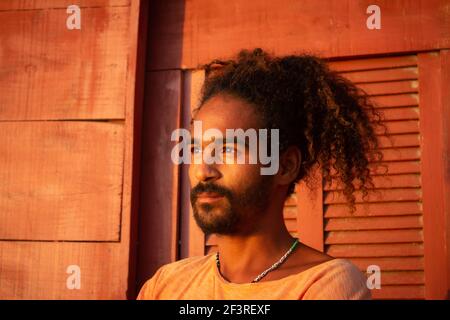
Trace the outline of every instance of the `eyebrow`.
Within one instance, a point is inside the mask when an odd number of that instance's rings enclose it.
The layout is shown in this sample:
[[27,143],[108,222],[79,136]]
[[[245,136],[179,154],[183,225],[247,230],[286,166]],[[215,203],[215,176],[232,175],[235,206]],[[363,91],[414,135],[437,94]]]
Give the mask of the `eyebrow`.
[[[244,139],[244,143],[242,143],[242,141],[237,139],[235,136],[233,140],[228,140],[225,138],[222,139],[222,144],[233,143],[234,143],[238,144],[243,145],[247,148],[249,148],[249,144],[247,139]],[[199,145],[201,144],[199,139],[195,138],[191,138],[191,144],[194,145]],[[212,140],[211,142],[213,142]]]

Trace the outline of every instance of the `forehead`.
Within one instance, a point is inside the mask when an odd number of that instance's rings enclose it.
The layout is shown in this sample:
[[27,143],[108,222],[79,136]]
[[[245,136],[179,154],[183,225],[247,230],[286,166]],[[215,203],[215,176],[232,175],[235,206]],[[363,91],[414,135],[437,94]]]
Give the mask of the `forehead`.
[[200,110],[196,114],[193,120],[200,121],[202,122],[202,130],[204,131],[211,128],[215,128],[225,133],[225,129],[236,129],[240,128],[245,130],[251,128],[257,129],[260,128],[261,122],[259,114],[256,111],[255,107],[242,99],[230,95],[221,94],[214,96],[204,103]]

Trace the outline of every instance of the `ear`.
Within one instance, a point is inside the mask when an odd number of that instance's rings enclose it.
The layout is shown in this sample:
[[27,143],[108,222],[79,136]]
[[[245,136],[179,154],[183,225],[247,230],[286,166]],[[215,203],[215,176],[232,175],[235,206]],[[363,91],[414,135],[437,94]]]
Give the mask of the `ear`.
[[290,185],[295,179],[297,177],[300,170],[301,162],[302,158],[301,153],[298,147],[294,146],[290,146],[281,154],[280,159],[279,170],[277,174],[277,181],[279,185]]

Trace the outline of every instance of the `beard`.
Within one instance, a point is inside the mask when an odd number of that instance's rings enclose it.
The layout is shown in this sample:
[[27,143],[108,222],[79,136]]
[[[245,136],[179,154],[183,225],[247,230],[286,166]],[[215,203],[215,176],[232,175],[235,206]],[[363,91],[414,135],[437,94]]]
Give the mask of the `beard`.
[[[198,183],[191,191],[190,197],[194,218],[197,224],[206,235],[214,233],[224,235],[229,235],[238,233],[244,231],[245,227],[252,225],[251,219],[259,219],[254,213],[263,214],[267,208],[269,200],[270,188],[272,184],[272,176],[261,175],[257,180],[250,184],[240,193],[233,192],[231,189],[211,183]],[[197,203],[198,195],[204,192],[216,193],[224,197],[219,200],[209,203]]]

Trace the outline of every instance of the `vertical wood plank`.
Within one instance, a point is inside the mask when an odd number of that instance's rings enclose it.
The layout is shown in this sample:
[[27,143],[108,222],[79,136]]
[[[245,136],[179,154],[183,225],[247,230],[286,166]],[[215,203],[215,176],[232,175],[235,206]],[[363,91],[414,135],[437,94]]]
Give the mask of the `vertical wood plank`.
[[420,130],[422,134],[421,147],[422,151],[421,164],[422,179],[424,223],[425,289],[425,298],[430,299],[447,299],[448,272],[445,229],[444,192],[444,174],[445,168],[444,159],[449,156],[444,154],[444,141],[443,122],[449,119],[444,120],[443,97],[441,89],[442,74],[440,52],[418,53],[419,76],[420,86],[419,90],[420,100]]
[[[193,217],[192,207],[190,201],[190,186],[188,173],[189,169],[189,165],[182,165],[181,172],[181,223],[182,227],[181,234],[181,258],[204,255],[205,251],[205,236],[202,230],[197,225]],[[200,97],[200,93],[201,87],[204,81],[204,70],[186,70],[184,74],[183,109],[183,127],[189,128],[192,112],[198,105],[198,101]]]
[[322,174],[317,166],[312,173],[317,182],[316,187],[312,190],[307,187],[305,182],[301,180],[297,187],[297,203],[298,215],[297,219],[299,238],[301,242],[313,248],[322,252],[324,251],[324,241],[323,218],[323,189]]
[[450,242],[450,50],[440,50],[441,64],[441,82],[442,104],[443,131],[444,147],[443,145],[444,165],[443,177],[444,181],[444,207],[446,222],[446,230],[445,228],[446,236],[447,258],[447,298],[450,297]]
[[126,298],[135,300],[137,287],[136,278],[138,231],[138,219],[140,199],[140,180],[142,133],[142,122],[145,82],[145,68],[146,62],[148,2],[141,0],[130,0],[130,31],[128,53],[127,84],[125,102],[125,141],[123,194],[122,197],[122,211],[121,238],[121,260],[123,258],[122,271],[127,277],[128,282],[127,285]]
[[141,193],[139,227],[139,247],[138,278],[139,288],[160,266],[177,260],[177,236],[179,185],[179,167],[171,162],[171,151],[174,144],[171,140],[171,135],[174,130],[180,127],[181,75],[181,70],[147,72],[146,87],[146,93],[143,112],[141,174]]

